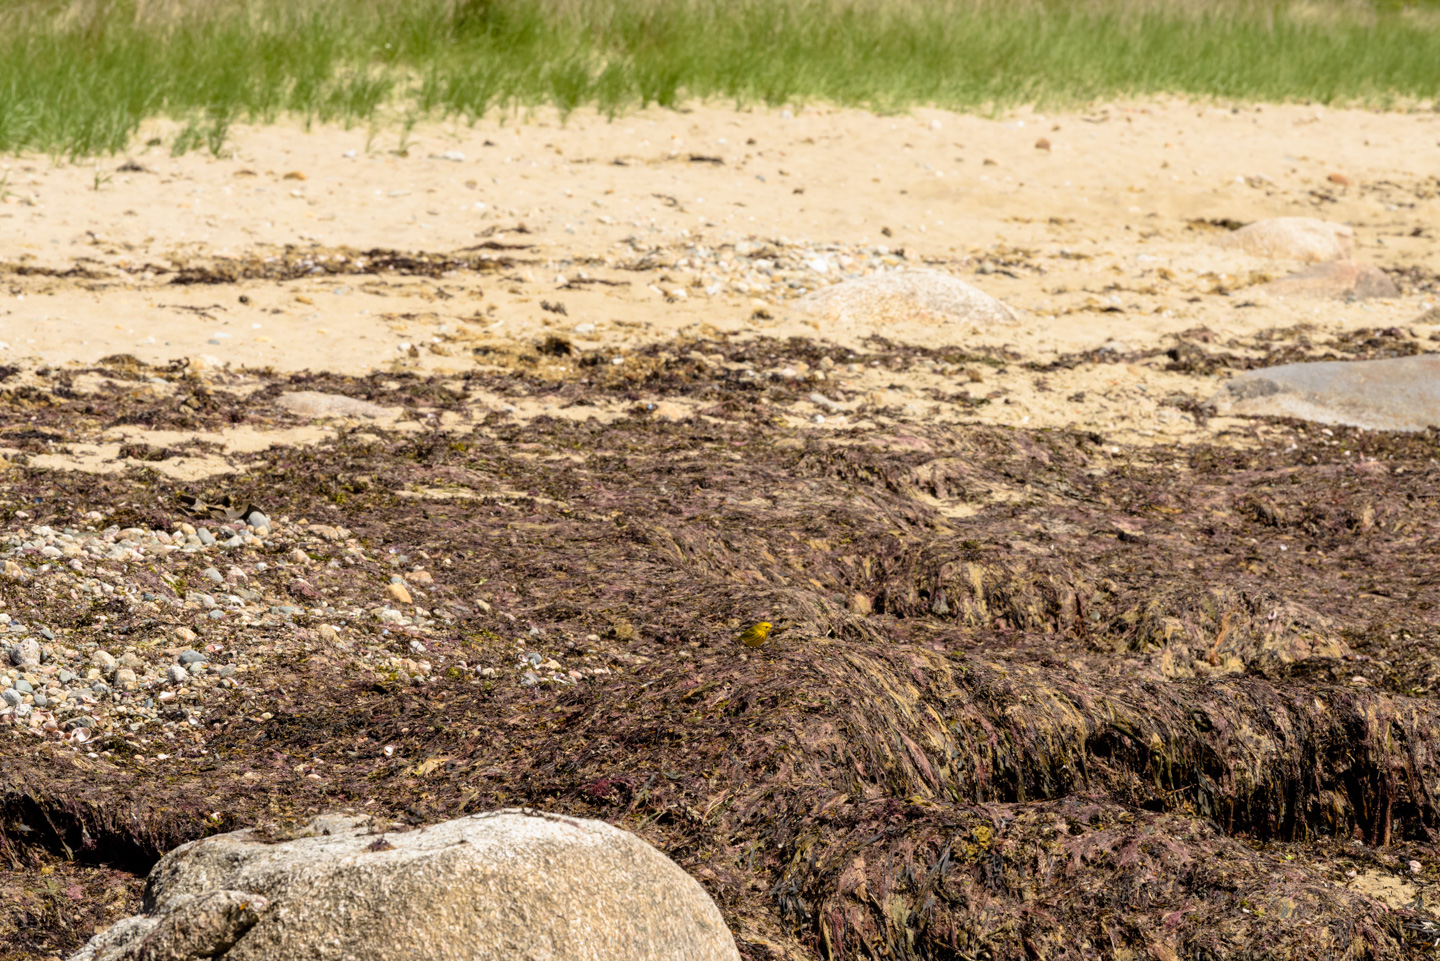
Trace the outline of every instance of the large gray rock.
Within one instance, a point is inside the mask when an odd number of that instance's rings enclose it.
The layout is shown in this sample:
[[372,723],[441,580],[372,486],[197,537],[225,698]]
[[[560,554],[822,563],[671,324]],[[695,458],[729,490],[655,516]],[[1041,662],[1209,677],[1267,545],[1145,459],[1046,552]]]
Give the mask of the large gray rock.
[[299,391],[281,394],[276,400],[279,405],[298,415],[312,418],[327,417],[358,417],[379,418],[389,415],[392,411],[374,403],[346,396],[313,391]]
[[1440,354],[1426,354],[1403,358],[1368,361],[1345,361],[1292,364],[1246,372],[1225,383],[1209,403],[1219,414],[1291,417],[1323,423],[1348,425],[1378,430],[1416,431],[1440,425]]
[[1223,236],[1215,242],[1220,246],[1240,249],[1252,255],[1274,259],[1313,262],[1350,259],[1353,249],[1353,230],[1348,226],[1311,218],[1283,217],[1258,221]]
[[843,282],[815,291],[795,301],[791,306],[799,314],[820,324],[822,334],[850,333],[932,337],[952,335],[945,327],[962,327],[967,334],[973,326],[987,327],[1012,324],[1017,320],[1014,310],[999,300],[962,281],[938,271],[917,269],[891,272]]
[[299,958],[345,961],[661,961],[738,961],[739,954],[716,906],[697,881],[640,838],[599,821],[505,810],[398,833],[383,833],[366,818],[322,815],[290,839],[276,840],[245,830],[188,843],[167,854],[150,874],[143,913],[123,920],[91,940],[71,961],[268,961]]

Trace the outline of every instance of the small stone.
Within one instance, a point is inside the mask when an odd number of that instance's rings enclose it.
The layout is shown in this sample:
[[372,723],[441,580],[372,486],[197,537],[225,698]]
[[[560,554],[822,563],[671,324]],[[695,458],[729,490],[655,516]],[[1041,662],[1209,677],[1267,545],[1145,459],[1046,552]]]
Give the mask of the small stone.
[[201,663],[208,661],[206,655],[193,649],[189,649],[181,652],[177,658],[177,664],[187,666],[198,662]]
[[213,567],[209,567],[202,572],[202,576],[216,583],[223,583],[224,577],[218,570]]
[[848,605],[851,612],[859,616],[867,616],[872,612],[873,608],[871,600],[865,595],[857,593],[851,596]]
[[311,559],[305,551],[299,548],[295,548],[287,554],[288,559],[297,564],[308,564]]
[[327,624],[321,624],[317,631],[320,638],[327,643],[333,643],[339,639],[339,633],[334,626]]
[[185,643],[193,643],[198,640],[198,635],[188,627],[184,626],[177,626],[173,632],[173,636],[178,640]]
[[11,648],[11,662],[22,668],[38,667],[42,659],[42,652],[39,644],[35,639],[27,638]]
[[90,659],[90,663],[104,675],[110,675],[117,669],[118,665],[116,659],[106,651],[100,650],[94,653]]
[[403,583],[396,583],[392,582],[387,587],[387,595],[396,602],[403,604],[409,604],[413,603],[409,592]]
[[426,652],[426,648],[424,644],[417,640],[410,640],[409,647],[412,653],[418,654],[422,654]]
[[116,690],[124,692],[135,691],[138,687],[138,679],[135,671],[127,668],[121,668],[116,670],[114,680],[114,686]]
[[167,680],[173,684],[181,684],[185,683],[189,680],[190,675],[186,668],[176,664],[169,667],[167,671]]
[[433,577],[428,571],[421,570],[411,572],[409,576],[410,581],[417,584],[428,585],[433,584]]
[[118,667],[121,669],[127,669],[133,671],[142,671],[145,666],[144,662],[135,652],[127,652],[118,657]]
[[23,569],[13,560],[5,560],[4,573],[7,578],[12,580],[19,581],[25,577]]
[[197,536],[203,545],[209,546],[217,542],[215,536],[207,529],[202,528],[197,531]]
[[19,678],[13,682],[13,688],[22,694],[22,695],[35,693],[33,687],[28,681],[23,678]]
[[487,601],[477,598],[473,602],[476,609],[483,613],[488,614],[492,611],[491,605]]
[[1051,142],[1047,138],[1041,137],[1035,143],[1035,149],[1049,152],[1052,148]]
[[260,511],[256,510],[250,512],[244,519],[249,526],[257,530],[263,529],[267,529],[271,526],[269,518]]
[[533,686],[540,683],[540,677],[535,673],[531,671],[527,671],[522,675],[520,683],[525,686]]
[[67,685],[81,679],[77,675],[68,670],[62,669],[57,673],[57,678],[62,685]]
[[1336,172],[1328,175],[1327,180],[1331,183],[1341,186],[1350,186],[1350,180],[1346,175]]
[[33,696],[33,703],[34,707],[43,709],[49,707],[49,700],[43,692],[36,692]]
[[93,717],[86,715],[80,715],[67,720],[61,725],[62,729],[68,732],[73,731],[80,728],[93,729],[97,723]]
[[48,628],[40,628],[40,634],[48,640],[54,640],[55,636],[52,630]]

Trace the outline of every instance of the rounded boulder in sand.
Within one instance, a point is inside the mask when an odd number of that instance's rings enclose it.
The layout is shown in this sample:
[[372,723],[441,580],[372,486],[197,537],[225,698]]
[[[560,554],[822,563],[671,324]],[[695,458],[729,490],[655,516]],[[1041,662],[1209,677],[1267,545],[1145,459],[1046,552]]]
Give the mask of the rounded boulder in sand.
[[563,961],[620,958],[641,961],[739,961],[738,951],[717,907],[697,881],[640,838],[600,821],[504,810],[397,833],[382,833],[368,818],[321,816],[287,839],[270,838],[250,829],[188,843],[167,854],[150,874],[144,914],[125,918],[89,942],[71,961],[138,961],[142,959],[252,961],[294,958],[363,958],[369,961],[505,961],[524,958]]
[[1299,297],[1355,300],[1375,298],[1391,298],[1400,296],[1400,291],[1386,273],[1376,266],[1346,262],[1334,262],[1313,265],[1288,276],[1253,288],[1253,292],[1282,297]]
[[366,401],[342,395],[311,391],[281,393],[276,402],[280,406],[297,415],[310,418],[335,417],[357,417],[379,418],[391,413],[385,407]]
[[846,333],[862,337],[875,333],[889,336],[902,335],[932,339],[946,327],[961,325],[985,327],[1014,324],[1018,318],[1012,308],[997,299],[949,275],[933,270],[904,270],[843,282],[807,295],[794,302],[793,309],[804,318],[819,322],[822,335],[843,340]]
[[1252,255],[1272,259],[1318,262],[1350,259],[1353,251],[1353,231],[1349,226],[1311,218],[1283,217],[1257,221],[1222,237],[1215,242],[1222,247],[1241,250]]

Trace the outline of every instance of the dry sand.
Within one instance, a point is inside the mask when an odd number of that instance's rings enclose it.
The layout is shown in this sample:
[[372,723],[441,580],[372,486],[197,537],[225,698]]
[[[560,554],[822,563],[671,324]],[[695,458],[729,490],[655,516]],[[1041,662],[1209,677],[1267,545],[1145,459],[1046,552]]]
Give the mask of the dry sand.
[[[203,356],[213,366],[361,372],[384,368],[455,372],[499,362],[550,334],[620,357],[645,344],[719,335],[807,336],[837,344],[836,361],[864,344],[865,329],[824,329],[785,302],[851,272],[890,265],[930,266],[963,279],[1017,309],[1016,324],[907,331],[902,339],[1014,360],[982,370],[957,363],[904,374],[838,367],[841,386],[913,417],[1034,426],[1082,425],[1130,442],[1196,437],[1227,428],[1224,419],[1200,425],[1158,399],[1180,395],[1203,401],[1227,372],[1169,372],[1163,355],[1138,363],[1088,363],[1037,373],[1060,357],[1110,346],[1117,356],[1170,346],[1186,330],[1211,343],[1253,347],[1257,334],[1309,324],[1312,341],[1355,329],[1396,327],[1431,350],[1437,326],[1416,321],[1436,300],[1440,115],[1270,105],[1233,107],[1171,101],[1099,105],[1077,113],[1017,112],[992,119],[924,109],[898,117],[827,108],[646,110],[611,120],[583,111],[563,122],[548,112],[391,132],[284,126],[236,128],[226,156],[172,156],[145,141],[174,131],[162,122],[143,132],[131,156],[68,164],[37,156],[0,158],[7,179],[0,228],[0,363],[83,364],[121,352],[151,363]],[[1271,216],[1313,216],[1353,226],[1357,260],[1388,268],[1414,267],[1398,298],[1358,302],[1272,297],[1246,290],[1302,267],[1216,247],[1223,230],[1202,221],[1248,222]],[[438,276],[327,275],[278,280],[254,275],[289,249],[289,262],[372,250],[515,260],[505,270],[450,270]],[[777,244],[799,267],[794,284],[756,290],[718,260],[744,242]],[[227,261],[250,265],[236,283],[180,283],[178,269],[223,270]],[[933,399],[959,385],[997,402],[962,410]]]

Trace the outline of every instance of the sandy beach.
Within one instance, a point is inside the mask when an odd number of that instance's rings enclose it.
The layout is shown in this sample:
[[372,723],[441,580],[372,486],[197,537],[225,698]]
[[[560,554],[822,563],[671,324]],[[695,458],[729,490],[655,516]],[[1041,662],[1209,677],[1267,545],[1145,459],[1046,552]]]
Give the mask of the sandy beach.
[[[1166,370],[1165,357],[1124,365],[1084,363],[1038,375],[1033,368],[1107,348],[1119,356],[1172,347],[1187,330],[1244,351],[1262,331],[1303,330],[1310,340],[1376,327],[1428,342],[1440,328],[1421,317],[1437,301],[1440,115],[1299,106],[1197,104],[1175,101],[1098,105],[1067,114],[1022,111],[987,119],[926,109],[895,117],[828,108],[647,110],[610,119],[583,110],[562,120],[552,112],[417,127],[412,132],[280,127],[237,128],[219,159],[199,151],[177,158],[145,142],[168,129],[146,130],[129,156],[70,164],[39,157],[5,158],[0,227],[0,359],[72,365],[123,352],[151,364],[202,356],[210,366],[356,373],[393,367],[449,373],[501,362],[552,334],[587,349],[623,352],[700,336],[804,336],[853,350],[877,329],[822,328],[786,307],[803,292],[878,270],[925,266],[948,272],[1013,306],[1018,322],[993,329],[938,327],[891,336],[904,342],[1020,360],[985,371],[985,387],[1006,400],[964,413],[980,423],[1091,426],[1130,439],[1190,436],[1194,424],[1161,411],[1155,399],[1180,393],[1203,401],[1226,371],[1198,377]],[[1391,271],[1401,296],[1360,302],[1265,296],[1253,288],[1303,267],[1215,247],[1226,227],[1274,216],[1309,216],[1353,226],[1357,259]],[[429,276],[345,270],[341,260],[372,249],[443,261]],[[950,416],[924,396],[958,376],[852,377],[858,390],[899,389],[926,414]],[[769,249],[769,274],[752,266]]]

